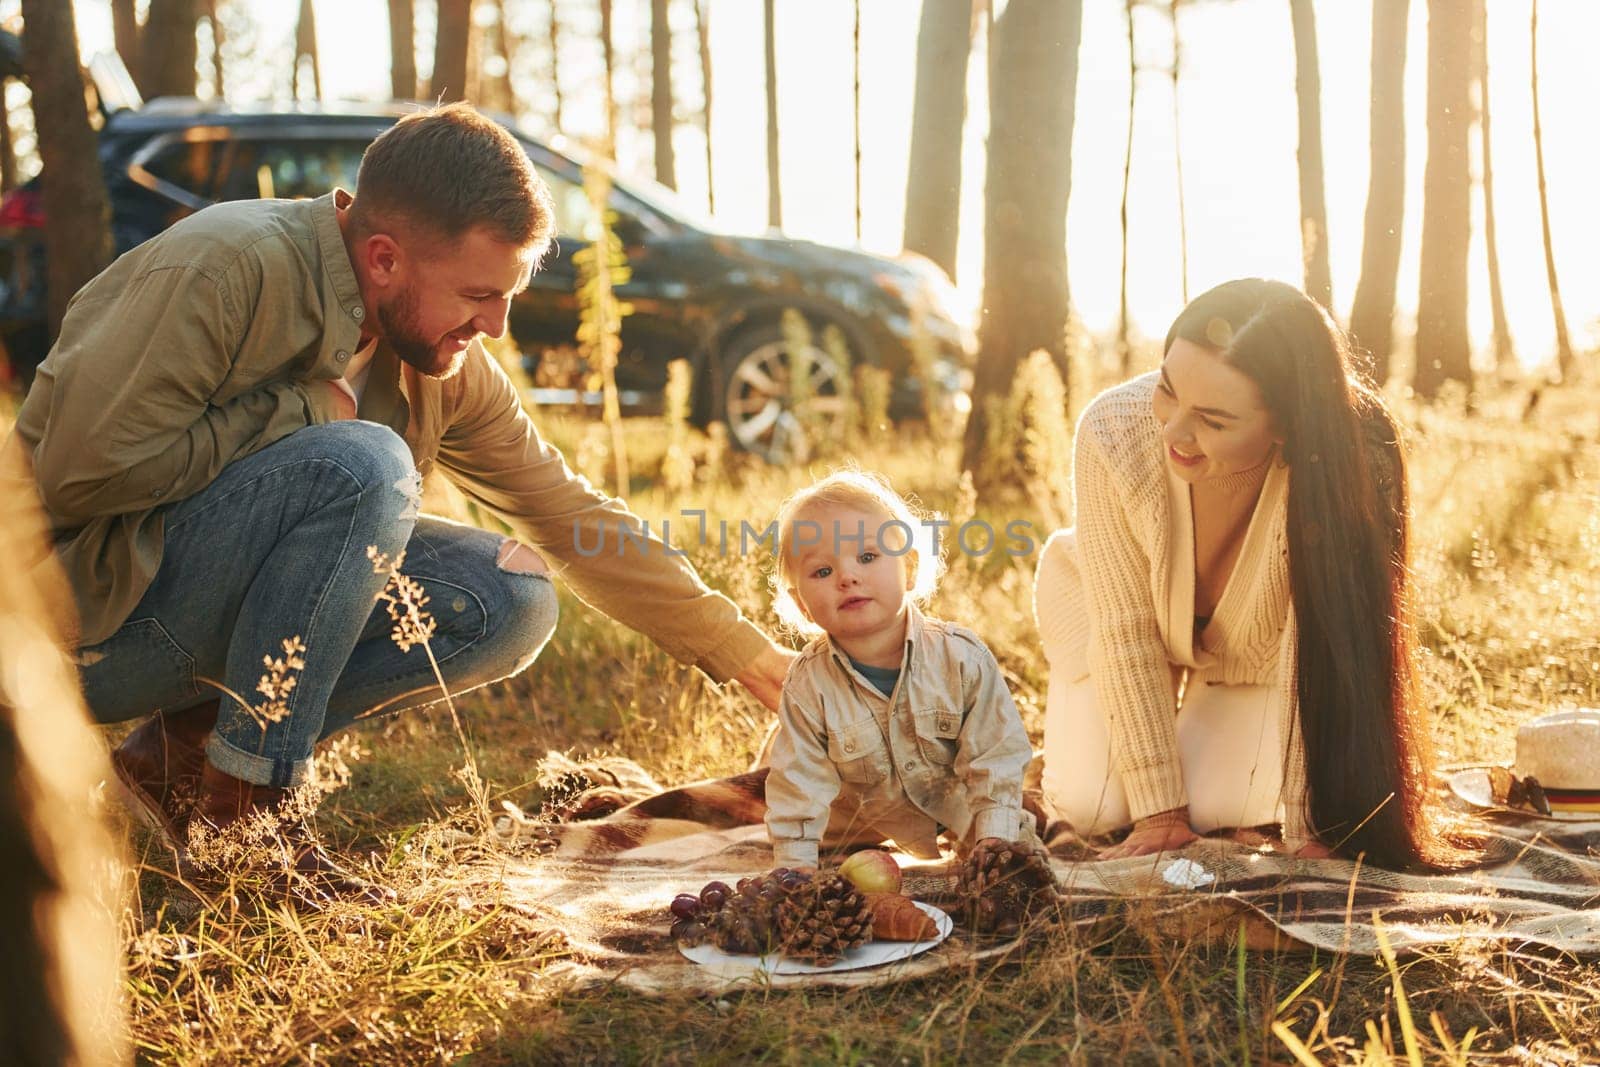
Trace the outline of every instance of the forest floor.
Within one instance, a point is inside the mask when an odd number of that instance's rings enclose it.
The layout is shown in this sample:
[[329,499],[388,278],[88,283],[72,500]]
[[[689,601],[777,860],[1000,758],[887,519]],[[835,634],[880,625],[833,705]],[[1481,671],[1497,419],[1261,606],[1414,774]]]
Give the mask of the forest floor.
[[[138,1057],[151,1063],[336,1062],[610,1063],[1285,1062],[1292,1057],[1271,1026],[1282,1021],[1323,1063],[1403,1055],[1407,1031],[1429,1062],[1494,1052],[1515,1060],[1580,1063],[1599,1057],[1600,963],[1442,947],[1404,962],[1402,992],[1382,959],[1236,952],[1232,946],[1164,942],[1133,926],[1105,940],[1061,932],[992,967],[865,991],[750,991],[716,998],[646,997],[618,988],[577,992],[544,972],[563,955],[559,938],[526,929],[504,913],[461,906],[432,872],[423,893],[418,833],[446,822],[481,826],[462,776],[465,744],[494,804],[504,799],[535,812],[542,801],[534,767],[548,750],[627,755],[667,784],[742,771],[752,762],[769,715],[734,686],[721,690],[562,591],[562,623],[548,648],[524,675],[459,699],[463,734],[443,707],[359,726],[327,761],[350,775],[326,800],[317,825],[340,848],[375,853],[384,879],[402,890],[406,907],[295,916],[279,910],[204,910],[173,877],[170,856],[148,832],[127,830],[134,866],[124,920],[132,1035]],[[1425,690],[1435,711],[1441,763],[1511,759],[1516,724],[1561,703],[1600,704],[1600,393],[1577,388],[1545,390],[1531,419],[1525,391],[1492,396],[1470,415],[1458,403],[1423,408],[1396,401],[1410,428],[1415,562]],[[954,562],[930,610],[978,630],[1000,657],[1030,732],[1038,739],[1046,678],[1029,609],[1034,558],[993,555]],[[633,510],[656,521],[691,509],[764,527],[782,497],[829,464],[767,468],[735,455],[709,462],[692,488],[669,492],[659,476],[667,435],[653,419],[628,424]],[[855,458],[945,516],[1032,521],[1038,540],[1068,516],[1050,515],[1047,488],[977,508],[958,480],[956,445],[905,433],[857,443]],[[700,572],[762,624],[772,626],[766,556],[719,555],[714,540],[689,552]],[[604,434],[577,420],[539,415],[543,428],[592,479],[605,478]],[[1063,466],[1018,477],[1059,478]]]

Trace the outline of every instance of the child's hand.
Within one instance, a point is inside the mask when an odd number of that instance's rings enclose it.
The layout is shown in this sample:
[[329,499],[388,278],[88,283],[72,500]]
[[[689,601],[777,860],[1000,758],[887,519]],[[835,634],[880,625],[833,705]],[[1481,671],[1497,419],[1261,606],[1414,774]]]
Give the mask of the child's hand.
[[1027,918],[1049,908],[1058,901],[1059,888],[1046,851],[1040,845],[1010,842],[998,837],[986,837],[976,842],[960,867],[960,891],[967,899],[967,922],[976,932],[1015,934]]

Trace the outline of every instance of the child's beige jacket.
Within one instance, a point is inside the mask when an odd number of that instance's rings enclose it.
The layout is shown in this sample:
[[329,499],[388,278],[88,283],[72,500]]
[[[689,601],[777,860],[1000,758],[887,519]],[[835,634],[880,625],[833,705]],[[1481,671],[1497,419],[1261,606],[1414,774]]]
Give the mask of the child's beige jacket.
[[778,866],[815,866],[821,842],[893,839],[901,849],[924,858],[938,856],[935,838],[942,827],[969,841],[983,838],[1022,839],[1031,820],[1021,808],[1022,775],[1031,757],[1030,743],[994,656],[976,634],[954,624],[924,617],[913,604],[909,616],[901,674],[891,697],[885,697],[851,666],[848,657],[825,636],[810,643],[792,666],[785,681],[767,791],[767,824]]

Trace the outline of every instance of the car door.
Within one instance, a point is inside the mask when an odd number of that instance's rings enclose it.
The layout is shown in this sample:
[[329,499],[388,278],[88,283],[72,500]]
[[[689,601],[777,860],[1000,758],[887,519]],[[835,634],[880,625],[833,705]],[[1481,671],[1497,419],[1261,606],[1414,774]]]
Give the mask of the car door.
[[530,282],[528,290],[517,298],[511,310],[510,330],[532,365],[541,350],[575,346],[579,316],[576,268],[572,261],[573,253],[587,245],[582,236],[586,231],[593,211],[581,184],[535,161],[535,167],[550,189],[554,211],[555,237]]
[[[634,411],[658,410],[668,361],[691,355],[695,343],[684,327],[686,286],[671,277],[671,265],[661,253],[675,227],[620,190],[613,189],[610,201],[613,231],[622,242],[631,278],[616,288],[616,296],[632,308],[622,324],[622,346],[616,376],[623,406]],[[577,357],[576,335],[581,315],[578,293],[578,273],[572,257],[589,246],[585,236],[592,232],[593,208],[577,174],[558,171],[531,153],[536,168],[552,192],[557,236],[528,289],[512,308],[511,331],[526,355],[542,399],[553,402],[577,399],[564,394],[582,388],[591,371]]]

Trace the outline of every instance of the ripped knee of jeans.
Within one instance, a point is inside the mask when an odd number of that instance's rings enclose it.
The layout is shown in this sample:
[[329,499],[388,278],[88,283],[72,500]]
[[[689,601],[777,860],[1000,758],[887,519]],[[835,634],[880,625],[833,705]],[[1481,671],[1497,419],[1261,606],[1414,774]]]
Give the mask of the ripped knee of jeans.
[[549,574],[549,566],[537,552],[529,546],[508,538],[502,542],[497,554],[496,563],[500,570],[510,573],[521,574]]
[[406,499],[406,504],[399,516],[400,520],[413,520],[419,517],[422,494],[422,475],[413,468],[395,481],[392,486]]

